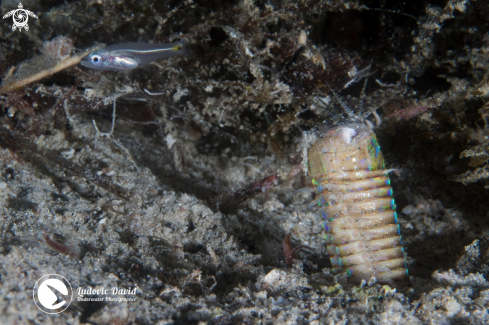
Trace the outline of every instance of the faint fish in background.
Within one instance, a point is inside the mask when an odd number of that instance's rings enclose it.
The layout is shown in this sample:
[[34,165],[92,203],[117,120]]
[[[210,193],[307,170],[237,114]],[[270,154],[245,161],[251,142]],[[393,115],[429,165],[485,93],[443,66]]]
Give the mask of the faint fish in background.
[[114,70],[121,71],[130,70],[150,63],[157,60],[178,55],[186,55],[188,48],[184,42],[180,42],[161,44],[154,44],[139,42],[132,42],[130,43],[122,43],[108,46],[90,53],[82,59],[81,64],[86,67],[98,70]]

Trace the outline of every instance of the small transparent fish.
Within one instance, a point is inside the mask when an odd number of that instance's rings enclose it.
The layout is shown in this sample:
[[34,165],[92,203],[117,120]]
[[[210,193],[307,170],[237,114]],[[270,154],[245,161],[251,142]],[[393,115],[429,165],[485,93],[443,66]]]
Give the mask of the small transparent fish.
[[82,59],[81,64],[86,67],[98,70],[112,70],[123,71],[133,69],[150,63],[157,60],[177,55],[181,55],[185,54],[185,44],[181,42],[162,44],[154,44],[139,42],[133,42],[131,43],[122,43],[108,46],[90,53]]

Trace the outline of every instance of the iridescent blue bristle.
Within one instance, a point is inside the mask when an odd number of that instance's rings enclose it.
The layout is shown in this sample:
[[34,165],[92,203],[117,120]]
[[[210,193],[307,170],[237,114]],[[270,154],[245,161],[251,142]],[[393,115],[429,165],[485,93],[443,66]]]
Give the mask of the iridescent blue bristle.
[[328,219],[328,215],[327,212],[322,209],[320,211],[323,219],[326,220]]
[[323,227],[326,232],[329,232],[329,228],[328,223],[329,222],[323,221]]
[[341,257],[335,256],[333,257],[331,257],[330,260],[334,268],[335,267],[343,267],[343,261]]

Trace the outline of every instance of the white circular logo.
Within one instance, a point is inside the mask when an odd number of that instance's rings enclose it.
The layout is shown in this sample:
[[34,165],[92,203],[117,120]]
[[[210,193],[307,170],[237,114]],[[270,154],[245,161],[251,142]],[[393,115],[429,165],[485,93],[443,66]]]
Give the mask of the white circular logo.
[[19,2],[18,9],[12,10],[5,15],[4,14],[3,19],[13,16],[13,22],[12,31],[15,31],[18,27],[19,31],[21,31],[23,27],[27,32],[29,30],[28,21],[28,16],[38,19],[38,17],[32,12],[23,8],[23,5]]
[[34,300],[38,308],[42,311],[49,314],[57,314],[67,309],[72,300],[72,288],[70,283],[62,276],[55,274],[50,274],[42,277],[36,282],[33,293]]

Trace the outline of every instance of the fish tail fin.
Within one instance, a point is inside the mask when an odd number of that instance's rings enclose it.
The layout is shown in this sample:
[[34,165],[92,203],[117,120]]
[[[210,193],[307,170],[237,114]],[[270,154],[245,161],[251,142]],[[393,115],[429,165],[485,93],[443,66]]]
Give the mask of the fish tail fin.
[[179,51],[181,51],[181,54],[187,56],[200,56],[204,54],[205,52],[201,44],[197,43],[191,43],[187,41],[182,41],[179,43],[180,47]]

